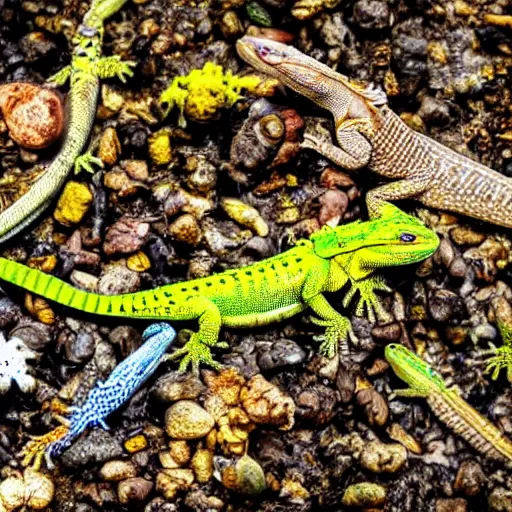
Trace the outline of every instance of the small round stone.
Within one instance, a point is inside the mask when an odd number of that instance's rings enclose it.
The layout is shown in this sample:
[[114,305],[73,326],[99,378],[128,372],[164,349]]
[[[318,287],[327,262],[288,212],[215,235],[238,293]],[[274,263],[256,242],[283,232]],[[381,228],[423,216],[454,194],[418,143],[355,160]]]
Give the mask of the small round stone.
[[154,484],[152,482],[140,477],[135,477],[124,480],[118,484],[118,497],[121,504],[126,505],[132,502],[140,502],[146,499],[152,489]]
[[134,477],[138,474],[135,465],[131,461],[117,460],[113,460],[105,463],[100,470],[100,475],[104,481],[119,481]]
[[183,400],[172,405],[166,412],[165,416],[166,432],[172,438],[185,440],[192,439],[198,439],[207,435],[214,425],[214,419],[208,412],[195,402],[188,400]]

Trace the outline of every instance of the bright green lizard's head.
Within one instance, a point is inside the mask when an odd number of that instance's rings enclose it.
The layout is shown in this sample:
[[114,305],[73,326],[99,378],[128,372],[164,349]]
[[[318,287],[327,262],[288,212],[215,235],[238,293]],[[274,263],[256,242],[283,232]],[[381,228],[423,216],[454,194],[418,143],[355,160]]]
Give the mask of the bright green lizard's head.
[[310,238],[314,244],[314,251],[318,256],[328,259],[338,256],[355,254],[359,267],[363,270],[376,269],[382,267],[403,265],[421,261],[434,253],[439,244],[439,239],[436,234],[425,226],[420,220],[405,213],[390,203],[383,203],[380,209],[380,217],[366,222],[357,222],[330,229],[324,229],[314,234]]
[[385,358],[391,366],[398,377],[407,383],[413,389],[426,391],[431,390],[433,385],[441,389],[447,389],[445,382],[430,366],[414,353],[403,346],[398,344],[388,344],[385,349]]

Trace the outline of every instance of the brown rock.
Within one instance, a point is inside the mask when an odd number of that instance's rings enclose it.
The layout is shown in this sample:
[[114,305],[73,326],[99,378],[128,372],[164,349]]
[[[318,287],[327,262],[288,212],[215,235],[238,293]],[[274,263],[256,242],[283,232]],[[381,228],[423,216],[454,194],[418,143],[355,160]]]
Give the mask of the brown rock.
[[133,253],[141,249],[145,243],[149,234],[150,226],[148,223],[141,222],[135,219],[131,219],[124,217],[118,221],[107,229],[105,240],[103,247],[105,253],[109,256],[116,254],[126,254]]
[[134,502],[140,502],[146,499],[152,489],[154,484],[152,482],[140,477],[136,477],[134,478],[130,478],[119,483],[117,492],[120,503],[124,505]]
[[437,499],[435,504],[436,508],[436,512],[466,512],[467,508],[467,500],[460,498],[455,498],[453,499]]
[[465,460],[460,466],[454,484],[454,489],[461,492],[470,498],[480,493],[486,480],[486,477],[480,465],[475,460]]

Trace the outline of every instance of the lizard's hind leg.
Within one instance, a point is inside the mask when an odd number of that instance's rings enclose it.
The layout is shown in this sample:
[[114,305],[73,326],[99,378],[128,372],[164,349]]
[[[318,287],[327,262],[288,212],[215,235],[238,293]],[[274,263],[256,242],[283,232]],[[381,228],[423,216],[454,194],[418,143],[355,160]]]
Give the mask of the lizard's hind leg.
[[221,325],[221,315],[217,306],[212,302],[204,297],[195,296],[187,299],[179,309],[178,314],[178,318],[198,318],[199,328],[199,332],[193,332],[189,340],[183,348],[179,349],[166,358],[172,360],[183,357],[179,366],[179,372],[185,372],[190,362],[195,371],[201,363],[218,369],[221,365],[214,360],[211,354],[211,347],[227,348],[227,343],[222,342],[218,342],[218,338]]

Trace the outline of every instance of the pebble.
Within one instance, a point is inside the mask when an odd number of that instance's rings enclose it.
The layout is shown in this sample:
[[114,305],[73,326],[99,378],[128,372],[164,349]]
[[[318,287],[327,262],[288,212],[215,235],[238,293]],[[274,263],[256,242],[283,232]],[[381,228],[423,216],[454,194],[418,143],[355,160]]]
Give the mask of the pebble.
[[194,247],[198,245],[202,238],[202,231],[195,217],[191,214],[184,214],[177,218],[169,227],[169,232],[175,240],[185,243]]
[[449,321],[454,321],[463,317],[465,309],[464,302],[457,294],[450,290],[444,289],[438,289],[429,293],[428,304],[430,313],[433,319],[438,322],[445,323]]
[[68,336],[66,336],[65,346],[66,358],[71,362],[79,364],[84,363],[91,359],[95,349],[95,341],[91,333],[81,330],[76,333],[70,332]]
[[488,503],[490,511],[503,512],[512,512],[512,491],[501,487],[497,487],[493,489],[488,498]]
[[290,430],[294,424],[295,404],[293,400],[276,386],[268,381],[260,374],[251,378],[243,388],[240,393],[240,398],[244,409],[247,413],[250,419],[256,423],[262,423],[277,426],[281,430]]
[[365,445],[360,457],[360,465],[364,468],[375,473],[394,473],[398,471],[404,466],[407,461],[407,451],[405,447],[397,443],[393,443],[385,444],[378,441],[371,441]]
[[306,358],[306,353],[295,341],[286,339],[280,339],[276,341],[262,342],[258,342],[257,346],[258,352],[258,365],[261,370],[265,371],[297,364],[304,362]]
[[437,499],[435,503],[435,512],[467,512],[467,505],[468,505],[466,500],[462,498],[453,498],[449,499]]
[[214,426],[214,419],[208,412],[195,402],[188,400],[183,400],[174,404],[167,409],[165,416],[165,426],[167,434],[172,438],[186,440],[202,438],[207,435]]
[[450,230],[450,236],[454,242],[458,245],[467,245],[471,246],[478,245],[486,239],[485,234],[476,232],[470,228],[458,226]]
[[266,221],[262,217],[258,210],[235,198],[223,198],[219,203],[228,216],[240,224],[253,230],[259,237],[266,237],[269,232],[269,227]]
[[361,28],[369,30],[378,30],[386,28],[390,26],[392,22],[391,12],[387,2],[380,0],[358,0],[354,6],[354,20]]
[[99,278],[89,273],[77,270],[73,270],[70,276],[70,280],[73,285],[78,288],[89,292],[96,293],[98,290]]
[[98,156],[106,166],[112,166],[116,164],[119,158],[121,151],[121,145],[115,128],[111,127],[107,127],[101,136],[98,151]]
[[52,335],[53,329],[49,326],[33,320],[24,318],[9,333],[9,338],[15,337],[21,339],[28,348],[32,350],[41,351],[51,343],[54,339]]
[[129,478],[119,483],[117,491],[119,502],[123,505],[127,505],[133,502],[141,502],[145,500],[153,488],[154,484],[152,482],[140,477],[132,477],[134,478]]
[[399,341],[402,331],[401,327],[399,323],[393,323],[382,326],[377,326],[373,327],[371,333],[372,335],[378,342],[387,343],[385,344]]
[[148,447],[148,442],[145,436],[141,434],[139,434],[127,440],[124,444],[125,449],[130,453],[136,453],[143,450]]
[[47,147],[59,138],[64,126],[65,110],[62,98],[56,91],[36,84],[22,82],[0,83],[0,107],[5,125],[9,128],[9,136],[19,145],[27,149],[41,149]]
[[99,472],[101,478],[106,481],[119,481],[138,476],[137,475],[137,470],[135,466],[132,461],[118,460],[113,460],[105,463],[102,467]]
[[63,465],[69,468],[79,468],[93,464],[101,464],[111,460],[121,458],[124,454],[123,447],[110,433],[102,429],[91,429],[86,436],[82,436],[71,445],[71,447],[64,452],[60,459]]
[[144,188],[143,184],[129,178],[127,174],[122,169],[116,168],[105,173],[104,178],[104,184],[106,188],[116,191],[120,197],[128,197],[135,194],[139,189]]
[[467,460],[462,462],[457,473],[454,484],[454,489],[461,492],[466,496],[471,497],[478,495],[481,491],[487,479],[479,463],[474,460]]
[[258,495],[266,489],[266,484],[265,475],[261,466],[256,460],[247,455],[244,455],[235,461],[218,456],[214,457],[215,475],[219,475],[221,481],[226,488],[248,495]]
[[206,483],[212,478],[214,466],[213,465],[213,454],[210,450],[201,448],[196,451],[193,457],[191,462],[191,466],[194,472],[196,480],[200,483]]
[[139,290],[140,286],[140,277],[138,273],[132,271],[120,264],[109,264],[104,267],[104,271],[100,278],[98,285],[98,293],[105,295],[119,295],[125,293],[131,293]]
[[186,441],[182,440],[173,440],[169,442],[169,452],[172,457],[179,465],[183,465],[187,463],[190,459],[191,455],[190,446]]
[[331,227],[336,227],[340,222],[348,208],[349,202],[349,198],[345,192],[338,190],[328,190],[319,198],[320,210],[318,219],[321,226],[327,225]]
[[165,403],[179,401],[177,400],[196,399],[203,392],[205,388],[200,379],[190,372],[182,374],[175,372],[171,372],[160,377],[155,384],[152,391],[156,398]]
[[428,124],[434,124],[443,125],[450,121],[450,110],[448,104],[431,96],[427,95],[423,97],[420,108],[418,111],[418,115]]
[[57,204],[54,214],[54,218],[61,224],[68,227],[78,223],[82,220],[92,203],[93,199],[93,195],[86,184],[73,181],[71,181],[66,184]]
[[151,262],[148,256],[142,251],[138,251],[136,254],[132,255],[127,258],[127,268],[133,271],[138,272],[145,272],[151,268]]
[[145,160],[125,160],[120,163],[122,168],[130,178],[143,182],[148,180],[149,176],[149,172],[148,165]]
[[378,484],[367,482],[362,482],[348,486],[343,495],[342,500],[342,504],[345,506],[362,507],[376,507],[385,503],[387,493],[385,487]]
[[192,470],[188,469],[164,469],[157,474],[156,485],[156,490],[162,493],[166,499],[171,500],[175,497],[180,490],[188,490],[192,485],[194,481],[194,474]]
[[150,229],[150,224],[134,219],[124,217],[108,228],[105,235],[105,240],[103,245],[103,249],[106,255],[111,256],[118,254],[126,254],[133,253],[141,249],[146,242]]

